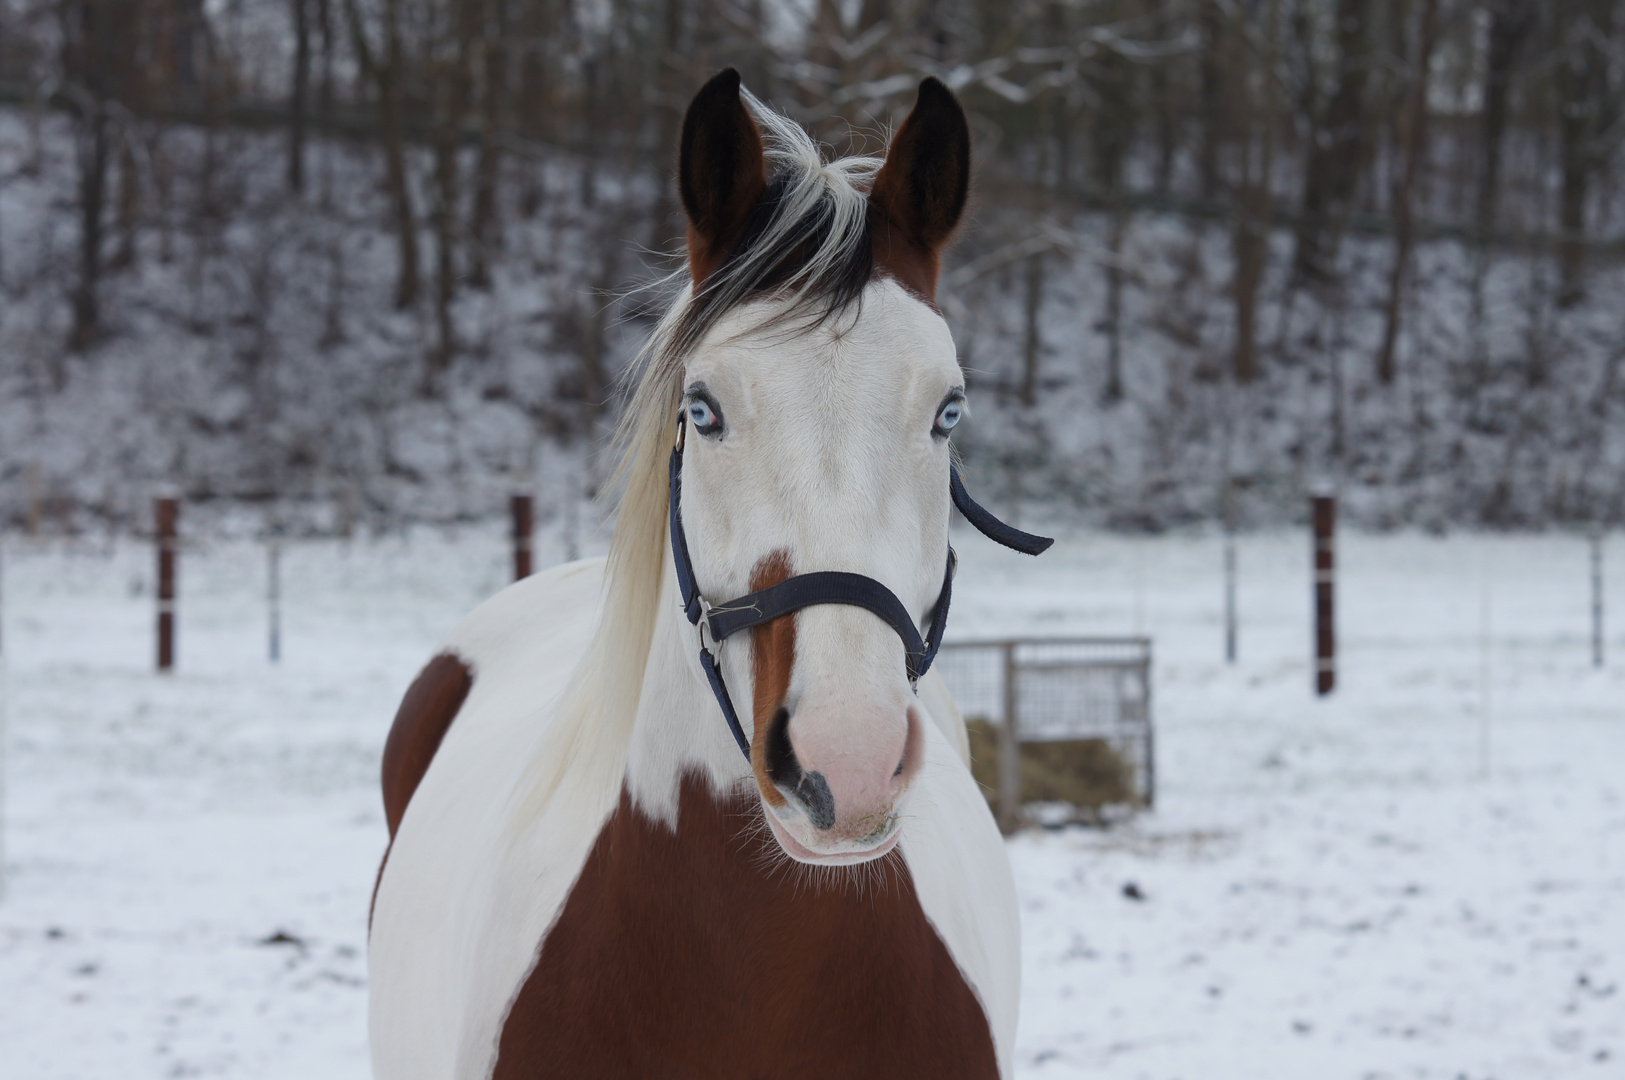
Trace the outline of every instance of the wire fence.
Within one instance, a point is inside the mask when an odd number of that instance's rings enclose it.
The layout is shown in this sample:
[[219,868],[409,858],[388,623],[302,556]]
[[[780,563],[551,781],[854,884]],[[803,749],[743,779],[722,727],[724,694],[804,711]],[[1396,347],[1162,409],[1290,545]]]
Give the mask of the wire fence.
[[[1026,800],[1065,790],[1065,777],[1058,778],[1061,786],[1043,784],[1032,774],[1047,759],[1050,770],[1068,768],[1066,754],[1032,749],[1049,743],[1057,752],[1063,744],[1105,744],[1127,780],[1129,802],[1151,807],[1155,798],[1155,768],[1151,700],[1151,640],[1143,637],[1034,640],[1024,639],[946,644],[936,661],[967,722],[991,725],[997,741],[996,761],[975,763],[998,770],[996,787],[1001,826],[1015,828]],[[1080,801],[1095,802],[1122,794],[1113,787],[1096,797],[1085,783],[1076,787]],[[1086,759],[1072,770],[1087,769]]]

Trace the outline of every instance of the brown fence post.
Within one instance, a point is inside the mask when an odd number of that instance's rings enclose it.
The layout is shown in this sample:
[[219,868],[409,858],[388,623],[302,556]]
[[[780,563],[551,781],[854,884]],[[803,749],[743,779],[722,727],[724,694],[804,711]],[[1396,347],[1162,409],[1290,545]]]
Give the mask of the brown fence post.
[[176,585],[176,535],[178,511],[178,500],[172,497],[159,497],[154,500],[156,524],[156,539],[158,559],[158,618],[157,667],[159,671],[170,671],[174,665],[174,640]]
[[1314,542],[1315,653],[1315,682],[1317,694],[1323,696],[1331,692],[1335,685],[1334,571],[1336,498],[1331,496],[1316,496],[1312,498]]
[[516,581],[526,578],[532,573],[532,546],[534,526],[533,497],[529,495],[515,494],[511,499],[514,576]]

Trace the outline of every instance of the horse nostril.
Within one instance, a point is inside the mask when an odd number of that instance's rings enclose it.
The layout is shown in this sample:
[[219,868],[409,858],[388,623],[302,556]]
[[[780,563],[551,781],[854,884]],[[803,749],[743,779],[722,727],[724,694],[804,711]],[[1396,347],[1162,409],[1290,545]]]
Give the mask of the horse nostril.
[[784,788],[794,787],[800,779],[802,771],[789,739],[787,731],[789,716],[788,710],[781,706],[776,712],[767,729],[764,753],[764,764],[767,775],[777,785]]
[[833,827],[836,818],[833,794],[821,772],[804,772],[796,756],[788,735],[789,712],[780,706],[767,729],[764,751],[764,762],[767,775],[778,788],[802,806],[817,829],[826,830]]
[[814,826],[820,830],[827,830],[833,827],[836,819],[834,798],[822,773],[815,771],[803,775],[794,792],[807,811]]

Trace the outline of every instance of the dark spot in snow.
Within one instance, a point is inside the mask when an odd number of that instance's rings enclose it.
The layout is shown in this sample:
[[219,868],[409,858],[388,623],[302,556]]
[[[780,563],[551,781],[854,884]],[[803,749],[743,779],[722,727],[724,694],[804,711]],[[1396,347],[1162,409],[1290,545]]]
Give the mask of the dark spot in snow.
[[1310,1022],[1303,1020],[1294,1020],[1292,1023],[1292,1028],[1294,1032],[1300,1035],[1305,1035],[1310,1034],[1313,1030],[1313,1026]]
[[1593,1061],[1600,1063],[1610,1060],[1611,1056],[1610,1049],[1602,1048],[1595,1051],[1592,1057]]
[[1060,1057],[1059,1052],[1052,1049],[1046,1049],[1036,1054],[1033,1058],[1033,1065],[1042,1064]]
[[74,974],[80,976],[86,977],[95,975],[99,970],[99,966],[93,962],[87,962],[74,969]]
[[1124,884],[1121,891],[1123,896],[1128,899],[1134,901],[1143,901],[1147,898],[1135,881],[1131,881]]
[[258,942],[262,946],[276,946],[289,945],[302,950],[307,946],[304,940],[282,929],[278,929],[274,933]]
[[60,940],[66,937],[65,931],[61,927],[53,926],[46,929],[45,933],[45,937],[50,940]]
[[1222,989],[1217,986],[1209,986],[1206,991],[1209,996],[1216,998],[1222,996]]

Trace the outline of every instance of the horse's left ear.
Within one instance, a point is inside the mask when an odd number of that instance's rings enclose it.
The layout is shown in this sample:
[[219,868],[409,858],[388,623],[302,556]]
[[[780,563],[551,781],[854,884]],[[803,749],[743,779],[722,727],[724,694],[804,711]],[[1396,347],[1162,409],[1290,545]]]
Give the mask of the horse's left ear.
[[[930,262],[928,292],[936,291],[936,258],[958,225],[967,201],[970,170],[970,135],[965,113],[956,96],[939,80],[933,77],[922,80],[914,108],[893,139],[885,163],[874,182],[869,200],[888,225]],[[888,253],[877,250],[877,260],[884,263]]]

